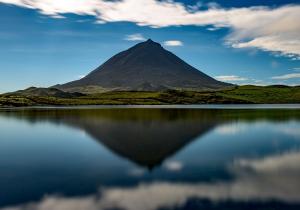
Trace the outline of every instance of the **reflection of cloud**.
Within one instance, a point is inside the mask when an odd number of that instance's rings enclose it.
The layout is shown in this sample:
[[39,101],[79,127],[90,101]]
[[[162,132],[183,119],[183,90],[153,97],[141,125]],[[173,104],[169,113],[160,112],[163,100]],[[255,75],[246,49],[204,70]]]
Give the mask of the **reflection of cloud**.
[[294,121],[290,121],[289,123],[281,124],[278,125],[274,130],[279,133],[285,135],[287,135],[291,137],[296,137],[294,138],[300,139],[300,130],[298,122]]
[[164,165],[165,168],[170,171],[179,171],[183,168],[183,164],[181,162],[177,161],[167,161]]
[[300,174],[300,152],[292,152],[284,154],[257,160],[237,160],[229,167],[235,179],[233,181],[225,182],[188,184],[180,183],[163,183],[141,184],[136,187],[128,188],[113,188],[103,189],[99,195],[75,198],[63,198],[54,196],[46,197],[38,203],[12,208],[6,208],[1,210],[59,210],[63,209],[82,210],[88,209],[93,210],[117,208],[132,210],[154,210],[160,207],[173,207],[183,204],[190,198],[205,198],[216,202],[225,200],[242,201],[260,200],[261,201],[275,200],[298,203],[300,202],[300,184],[299,180]]
[[[253,160],[245,160],[241,159],[237,161],[233,164],[233,168],[235,172],[240,173],[240,169],[249,169],[253,170],[256,174],[268,174],[269,172],[269,178],[275,177],[279,175],[280,174],[284,174],[285,176],[284,177],[292,175],[292,178],[294,174],[295,176],[295,172],[300,172],[300,165],[298,164],[300,159],[300,152],[289,152],[291,153],[287,153],[280,155],[269,157],[263,159]],[[277,173],[272,173],[275,172]]]
[[291,136],[298,137],[300,138],[300,129],[297,127],[281,127],[283,128],[279,128],[279,131],[283,133]]
[[135,168],[130,170],[129,169],[128,175],[135,177],[139,177],[144,175],[145,174],[145,170],[140,168]]
[[215,131],[220,134],[225,135],[232,135],[242,132],[246,129],[246,125],[244,125],[241,123],[232,123],[234,124],[230,124],[222,125],[216,128]]

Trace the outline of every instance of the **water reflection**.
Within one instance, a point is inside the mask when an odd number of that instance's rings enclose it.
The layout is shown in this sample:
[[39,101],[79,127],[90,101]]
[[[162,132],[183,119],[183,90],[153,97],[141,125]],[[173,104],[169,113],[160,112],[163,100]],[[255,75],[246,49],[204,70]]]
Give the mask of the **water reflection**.
[[170,156],[190,142],[204,134],[220,123],[222,123],[222,119],[216,119],[214,114],[210,112],[201,112],[193,110],[185,110],[133,109],[124,110],[120,109],[109,110],[106,109],[102,110],[25,110],[18,112],[11,112],[1,113],[7,116],[19,118],[26,120],[32,123],[37,123],[43,121],[47,121],[58,124],[62,124],[74,127],[83,130],[92,137],[115,153],[127,158],[136,163],[142,166],[148,167],[149,169],[161,164],[163,160]]
[[[294,209],[300,208],[300,164],[300,134],[300,111],[294,110],[212,110],[182,109],[103,109],[37,110],[0,111],[0,119],[15,119],[29,123],[33,125],[45,122],[56,125],[62,125],[81,130],[114,153],[133,162],[141,167],[132,167],[120,162],[120,169],[107,169],[104,162],[102,165],[105,170],[111,170],[114,178],[109,185],[105,178],[101,182],[91,177],[100,176],[98,172],[101,168],[86,169],[87,174],[81,174],[72,183],[87,181],[88,176],[92,184],[98,189],[94,191],[84,191],[80,188],[72,187],[71,193],[58,184],[53,192],[47,193],[40,190],[36,199],[31,199],[7,202],[3,201],[1,206],[16,206],[8,209],[25,210],[71,209],[75,210],[90,209],[127,209],[131,210],[182,209]],[[130,177],[124,178],[124,172],[128,168]],[[145,168],[151,169],[158,168],[153,172],[145,172]],[[96,167],[96,160],[86,162]],[[65,177],[59,177],[58,183],[65,181]],[[118,160],[111,160],[106,164],[112,164]],[[51,175],[61,173],[50,171]],[[76,156],[72,156],[77,161],[81,161]],[[73,167],[71,172],[79,172]],[[6,177],[1,175],[2,181]]]

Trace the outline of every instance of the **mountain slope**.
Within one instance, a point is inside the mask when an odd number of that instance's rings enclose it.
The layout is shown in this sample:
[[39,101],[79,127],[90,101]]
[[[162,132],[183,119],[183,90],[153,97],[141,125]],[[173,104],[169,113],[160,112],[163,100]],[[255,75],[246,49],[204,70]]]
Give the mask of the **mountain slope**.
[[154,91],[168,89],[187,89],[191,90],[212,89],[219,89],[230,86],[232,85],[218,81],[212,78],[191,66],[172,53],[166,50],[159,44],[149,39],[145,42],[140,43],[127,50],[120,53],[114,56],[82,79],[54,87],[67,91],[75,91],[88,92],[91,88],[91,87],[97,90],[133,90]]

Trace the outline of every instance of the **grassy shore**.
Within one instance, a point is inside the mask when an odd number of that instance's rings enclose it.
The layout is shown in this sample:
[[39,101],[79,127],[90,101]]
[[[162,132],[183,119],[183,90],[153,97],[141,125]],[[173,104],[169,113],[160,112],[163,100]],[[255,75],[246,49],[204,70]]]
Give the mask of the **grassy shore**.
[[300,87],[276,86],[261,87],[248,85],[250,86],[241,86],[226,90],[220,91],[201,92],[191,91],[177,91],[173,90],[158,92],[119,91],[101,93],[67,98],[65,97],[43,96],[30,95],[15,93],[0,95],[0,107],[7,107],[33,106],[46,105],[155,105],[178,104],[256,104],[262,104],[266,103],[270,104],[293,103],[300,103]]

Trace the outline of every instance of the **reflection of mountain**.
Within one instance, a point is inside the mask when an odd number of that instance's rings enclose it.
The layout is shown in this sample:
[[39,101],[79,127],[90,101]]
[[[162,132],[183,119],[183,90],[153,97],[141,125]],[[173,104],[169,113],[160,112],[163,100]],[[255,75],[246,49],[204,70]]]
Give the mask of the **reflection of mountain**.
[[119,155],[123,156],[140,165],[150,168],[160,164],[163,160],[179,150],[191,141],[214,127],[214,123],[210,122],[206,123],[202,121],[189,120],[185,121],[176,120],[172,121],[151,120],[133,121],[119,121],[104,119],[106,120],[101,119],[90,121],[87,119],[78,120],[74,119],[65,119],[67,124],[73,125],[81,128],[108,148]]
[[183,147],[197,137],[202,135],[221,123],[237,120],[284,120],[294,118],[299,118],[299,112],[285,110],[284,116],[279,112],[274,112],[274,110],[211,110],[189,109],[52,109],[30,110],[25,110],[0,112],[0,115],[10,116],[27,120],[31,122],[40,121],[48,121],[54,123],[60,123],[83,130],[95,139],[117,154],[126,158],[140,165],[150,168],[160,164],[164,159],[177,152]]
[[115,153],[128,159],[140,165],[150,168],[161,164],[162,161],[179,150],[197,137],[202,135],[216,126],[218,122],[212,119],[211,112],[207,112],[192,110],[171,110],[149,109],[97,109],[92,110],[53,110],[41,111],[25,110],[21,113],[11,112],[12,116],[23,118],[32,122],[37,121],[49,121],[55,123],[61,123],[84,130],[88,134]]

